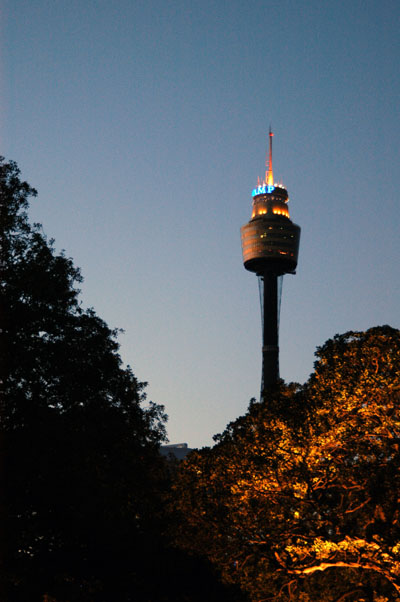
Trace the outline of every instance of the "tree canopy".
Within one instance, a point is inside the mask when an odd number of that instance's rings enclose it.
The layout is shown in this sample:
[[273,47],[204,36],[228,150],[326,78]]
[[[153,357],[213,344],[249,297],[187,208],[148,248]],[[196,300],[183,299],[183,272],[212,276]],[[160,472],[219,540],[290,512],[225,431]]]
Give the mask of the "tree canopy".
[[79,300],[80,271],[66,255],[55,251],[53,241],[46,238],[39,224],[30,224],[27,213],[29,200],[37,192],[21,179],[17,164],[0,159],[0,597],[2,602],[50,602],[201,602],[245,599],[237,589],[222,586],[207,561],[170,546],[166,533],[173,523],[173,515],[167,512],[166,493],[170,485],[172,469],[158,451],[165,438],[165,414],[162,406],[146,402],[145,383],[138,381],[130,368],[122,366],[116,329],[112,329],[91,309],[84,309]]
[[[28,200],[37,192],[21,179],[16,164],[0,159],[0,581],[2,601],[42,601],[45,594],[58,602],[191,602],[235,600],[313,602],[400,601],[400,332],[388,326],[338,335],[318,349],[314,372],[304,385],[281,383],[261,404],[252,400],[246,415],[231,423],[212,448],[193,452],[178,468],[168,512],[165,503],[172,472],[158,452],[165,435],[165,414],[162,407],[145,401],[145,386],[120,359],[116,330],[110,328],[92,309],[84,309],[79,302],[80,272],[63,252],[58,254],[39,226],[28,223]],[[214,576],[208,561],[222,574],[225,583],[242,588],[223,589]],[[178,547],[172,549],[164,535],[167,523]]]
[[312,601],[322,599],[326,602],[400,600],[400,453],[400,332],[387,326],[335,336],[318,349],[314,372],[304,386],[282,383],[262,404],[252,401],[247,414],[229,425],[222,435],[217,436],[215,448],[195,452],[182,464],[175,488],[176,503],[186,526],[177,538],[183,548],[201,552],[219,568],[226,581],[240,584],[253,601],[275,600]]
[[157,532],[165,470],[157,449],[165,437],[165,415],[162,406],[145,403],[144,383],[138,381],[129,367],[124,368],[118,352],[117,331],[111,329],[91,310],[83,309],[79,301],[80,272],[64,254],[55,252],[52,241],[46,238],[40,226],[30,224],[27,215],[28,200],[37,192],[20,179],[16,164],[2,160],[0,166],[1,286],[1,430],[2,459],[6,461],[1,477],[1,490],[6,492],[2,517],[7,523],[7,549],[3,551],[9,598],[15,600],[41,600],[45,592],[62,600],[111,600],[116,591],[120,600],[129,599],[135,582],[140,582],[144,559],[149,559]]

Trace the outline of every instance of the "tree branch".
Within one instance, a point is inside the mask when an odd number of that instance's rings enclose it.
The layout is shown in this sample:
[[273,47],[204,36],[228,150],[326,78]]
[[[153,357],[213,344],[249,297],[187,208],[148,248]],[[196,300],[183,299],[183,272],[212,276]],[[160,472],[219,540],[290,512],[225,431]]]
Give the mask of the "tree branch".
[[[288,574],[306,575],[310,575],[318,571],[324,571],[331,568],[356,568],[364,570],[371,570],[385,577],[392,585],[395,589],[397,593],[400,593],[400,585],[395,582],[395,578],[388,571],[384,571],[379,565],[369,564],[363,564],[360,562],[352,562],[339,561],[335,562],[322,562],[320,564],[298,569],[291,569],[284,567]],[[275,552],[276,557],[281,567],[283,562]]]

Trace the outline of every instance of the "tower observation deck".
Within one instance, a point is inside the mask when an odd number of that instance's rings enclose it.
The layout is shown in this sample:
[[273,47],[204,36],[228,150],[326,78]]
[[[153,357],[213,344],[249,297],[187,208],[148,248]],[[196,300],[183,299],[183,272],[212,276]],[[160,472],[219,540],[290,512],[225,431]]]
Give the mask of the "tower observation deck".
[[289,197],[287,189],[283,186],[274,182],[272,163],[272,140],[273,134],[270,128],[269,135],[269,152],[266,163],[265,177],[252,192],[252,213],[250,221],[241,228],[241,235],[244,267],[259,277],[263,331],[261,396],[264,399],[264,390],[274,386],[279,378],[279,345],[278,340],[279,320],[278,277],[282,276],[287,273],[294,274],[297,265],[300,237],[300,227],[292,222],[289,215],[288,205]]

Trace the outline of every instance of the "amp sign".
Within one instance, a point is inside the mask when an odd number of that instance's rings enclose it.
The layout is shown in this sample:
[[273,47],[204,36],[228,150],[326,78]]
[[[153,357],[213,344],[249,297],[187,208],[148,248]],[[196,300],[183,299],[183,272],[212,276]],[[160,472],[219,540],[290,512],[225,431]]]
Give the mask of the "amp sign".
[[262,194],[268,194],[272,192],[275,188],[275,186],[271,185],[266,185],[264,184],[263,186],[259,186],[252,191],[252,197]]

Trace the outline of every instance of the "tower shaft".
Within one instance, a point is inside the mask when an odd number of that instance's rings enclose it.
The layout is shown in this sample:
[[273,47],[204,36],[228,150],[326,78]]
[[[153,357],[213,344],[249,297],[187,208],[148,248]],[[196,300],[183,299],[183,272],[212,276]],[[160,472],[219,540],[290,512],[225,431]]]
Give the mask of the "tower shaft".
[[279,326],[278,305],[278,275],[270,271],[265,271],[262,276],[263,282],[263,336],[262,359],[262,372],[261,399],[264,395],[264,389],[269,388],[275,385],[279,378],[279,337],[278,330]]

